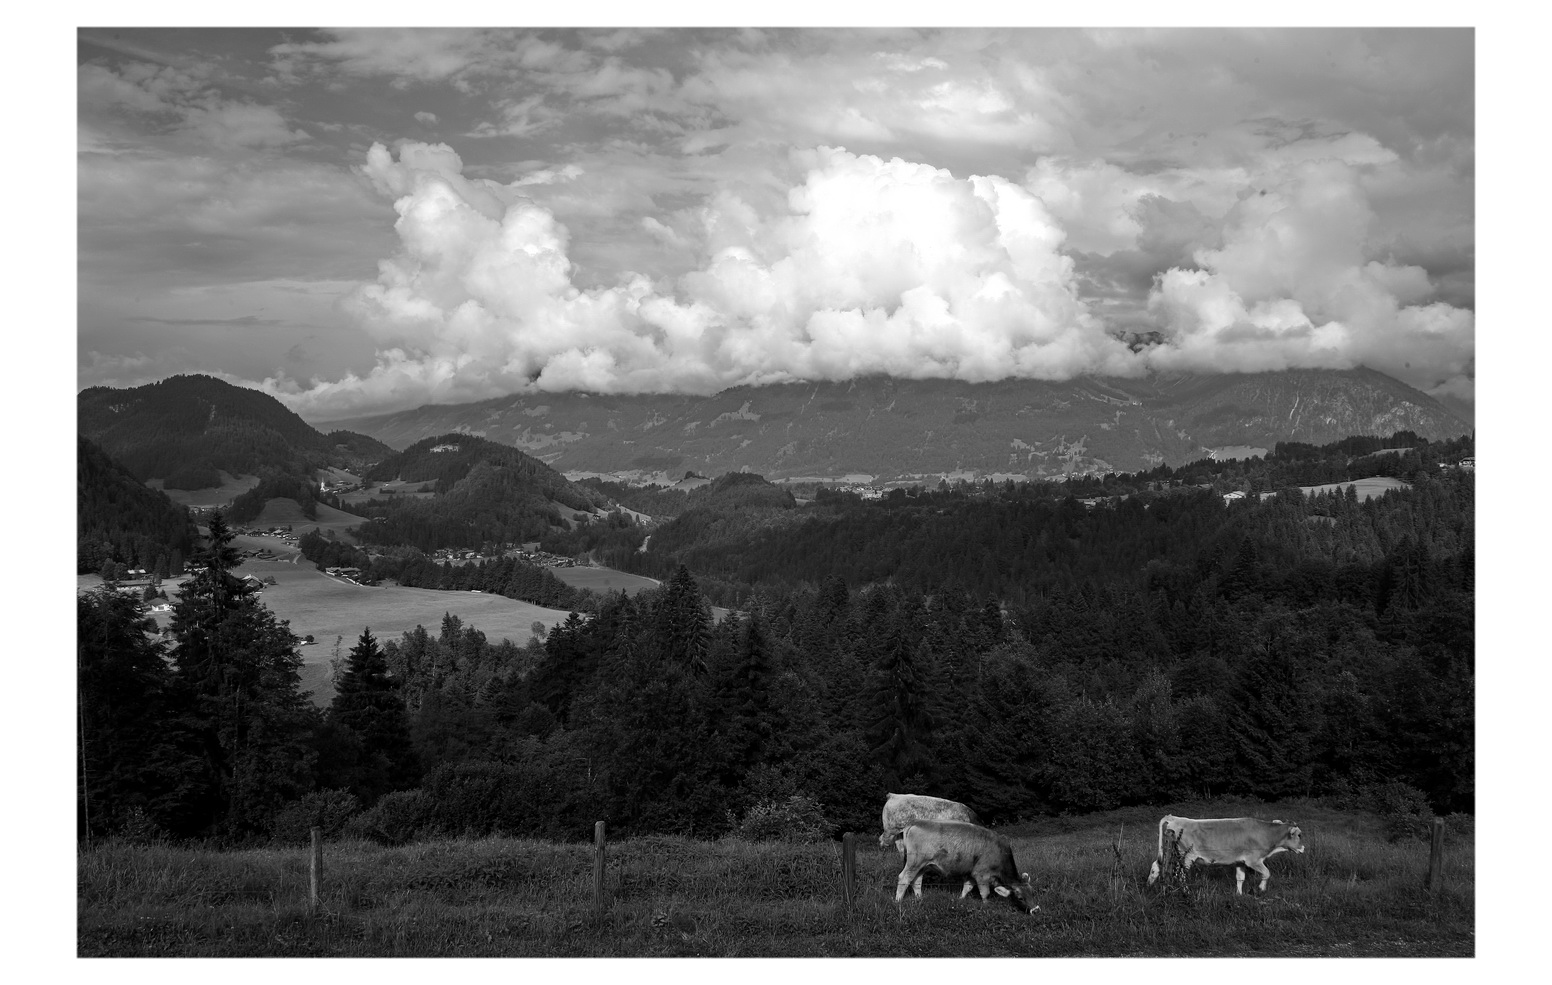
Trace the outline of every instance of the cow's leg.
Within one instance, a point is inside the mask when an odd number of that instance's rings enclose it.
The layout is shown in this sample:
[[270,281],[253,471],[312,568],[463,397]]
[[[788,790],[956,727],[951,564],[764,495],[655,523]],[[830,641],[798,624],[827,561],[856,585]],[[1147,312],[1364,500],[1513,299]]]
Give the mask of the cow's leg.
[[962,900],[967,897],[974,887],[975,885],[974,881],[970,879],[965,879],[959,899]]
[[1270,873],[1263,860],[1255,860],[1247,863],[1251,868],[1255,869],[1261,877],[1259,888],[1259,892],[1264,893],[1268,884]]
[[907,888],[911,886],[914,879],[916,890],[915,895],[920,896],[921,871],[922,867],[908,860],[898,879],[895,900],[898,904],[903,898]]
[[976,882],[981,900],[983,904],[987,903],[993,891],[994,886],[990,876],[983,878],[977,878]]
[[918,870],[913,885],[913,894],[919,898],[922,894],[922,886],[924,875],[924,869]]
[[1236,895],[1243,895],[1243,886],[1246,870],[1243,865],[1236,864],[1235,870],[1236,884]]

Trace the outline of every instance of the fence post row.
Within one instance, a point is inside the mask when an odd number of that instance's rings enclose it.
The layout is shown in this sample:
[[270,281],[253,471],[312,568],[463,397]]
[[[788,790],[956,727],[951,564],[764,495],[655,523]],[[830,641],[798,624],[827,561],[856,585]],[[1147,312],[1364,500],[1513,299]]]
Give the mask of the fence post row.
[[311,846],[309,870],[309,894],[308,907],[309,917],[317,914],[321,889],[322,865],[322,847],[321,828],[315,825],[311,830]]
[[595,913],[602,914],[605,905],[606,831],[605,822],[600,820],[595,822],[594,837],[595,850],[593,880],[594,900]]
[[1425,889],[1432,891],[1441,887],[1442,879],[1444,819],[1435,816],[1432,826],[1432,834],[1428,875],[1425,882]]
[[856,896],[856,875],[855,854],[856,834],[851,832],[845,832],[842,839],[842,870],[843,898],[848,909],[853,906]]

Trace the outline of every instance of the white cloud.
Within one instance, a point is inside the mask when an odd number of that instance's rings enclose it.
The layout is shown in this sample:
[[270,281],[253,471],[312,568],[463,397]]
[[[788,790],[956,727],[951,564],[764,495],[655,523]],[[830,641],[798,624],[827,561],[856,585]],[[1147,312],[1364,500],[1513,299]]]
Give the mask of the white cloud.
[[446,146],[405,143],[396,159],[381,144],[372,148],[365,171],[379,190],[395,195],[401,252],[383,263],[378,281],[358,291],[346,304],[380,344],[374,371],[303,390],[276,377],[266,385],[313,414],[407,401],[477,399],[524,388],[624,391],[691,389],[704,392],[739,383],[794,378],[844,378],[861,373],[994,379],[1016,374],[1060,379],[1080,372],[1135,373],[1142,365],[1092,318],[1074,295],[1070,261],[1057,253],[1063,234],[1036,198],[1000,177],[957,179],[939,168],[821,148],[798,156],[807,180],[789,189],[780,208],[761,213],[733,194],[720,196],[703,213],[707,241],[716,247],[701,268],[680,278],[677,293],[637,275],[608,288],[581,290],[574,284],[567,229],[520,191],[520,185],[466,178],[458,155]]
[[1222,248],[1197,251],[1198,269],[1172,268],[1161,277],[1148,302],[1169,340],[1148,353],[1150,365],[1163,369],[1253,371],[1305,367],[1347,368],[1363,364],[1425,388],[1468,373],[1474,358],[1474,316],[1472,311],[1429,300],[1434,288],[1423,268],[1369,257],[1367,249],[1374,217],[1356,169],[1340,161],[1316,160],[1296,164],[1241,200],[1224,219]]

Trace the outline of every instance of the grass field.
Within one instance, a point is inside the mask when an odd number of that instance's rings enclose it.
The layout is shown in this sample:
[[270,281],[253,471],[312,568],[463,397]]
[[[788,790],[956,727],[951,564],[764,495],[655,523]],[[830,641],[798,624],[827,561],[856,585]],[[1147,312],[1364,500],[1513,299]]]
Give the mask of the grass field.
[[[307,862],[304,848],[214,852],[163,846],[101,845],[78,853],[78,953],[82,956],[1085,956],[1470,956],[1474,954],[1474,849],[1468,834],[1448,837],[1444,886],[1432,894],[1421,889],[1429,851],[1423,842],[1387,843],[1375,818],[1304,804],[1169,804],[1167,810],[1201,816],[1252,815],[1293,819],[1303,826],[1308,853],[1271,859],[1272,880],[1265,895],[1236,896],[1231,867],[1193,872],[1185,895],[1167,895],[1144,887],[1156,844],[1156,819],[1166,808],[1141,808],[1007,827],[1020,867],[1030,872],[1041,910],[1025,916],[1006,904],[958,900],[958,884],[927,882],[922,900],[892,901],[901,858],[866,831],[858,840],[859,898],[849,913],[841,901],[839,844],[793,845],[648,837],[609,844],[605,882],[610,901],[601,918],[591,913],[592,847],[506,838],[443,840],[392,848],[356,841],[326,844],[320,914],[307,916]],[[1118,865],[1112,847],[1124,826]]]
[[[312,691],[316,702],[328,703],[334,692],[324,676],[336,637],[342,637],[342,651],[352,647],[366,626],[381,641],[396,639],[419,624],[435,635],[446,612],[484,633],[492,643],[507,638],[520,645],[532,636],[531,626],[537,620],[548,630],[570,613],[493,595],[392,586],[366,587],[328,576],[295,553],[292,558],[267,561],[249,559],[234,571],[239,575],[252,574],[259,578],[274,577],[277,584],[265,587],[260,600],[279,618],[289,621],[291,630],[299,636],[313,635],[317,644],[301,648],[304,663],[302,681],[304,689]],[[162,627],[170,623],[170,613],[157,613],[154,617]],[[78,577],[78,588],[94,586],[90,575]],[[267,542],[273,538],[239,538],[244,541]]]
[[[268,528],[290,526],[297,537],[316,528],[326,533],[333,530],[339,540],[354,545],[357,540],[347,531],[365,522],[364,518],[344,512],[322,503],[317,504],[317,519],[309,519],[303,514],[300,505],[294,500],[287,498],[277,498],[268,500],[257,518],[241,526],[259,528]],[[281,545],[281,549],[295,550],[287,545]]]
[[1347,482],[1298,487],[1307,495],[1337,491],[1344,491],[1350,485],[1356,487],[1356,493],[1360,501],[1383,495],[1386,491],[1394,489],[1404,490],[1410,488],[1410,484],[1403,480],[1390,477],[1371,477]]
[[647,577],[602,567],[548,567],[547,570],[559,580],[573,587],[589,589],[601,594],[623,590],[629,594],[656,587],[660,583]]
[[222,486],[196,490],[162,489],[162,479],[154,479],[147,481],[146,486],[161,490],[177,504],[193,507],[227,506],[238,496],[256,487],[260,481],[258,476],[232,476],[224,471],[220,473],[224,481]]

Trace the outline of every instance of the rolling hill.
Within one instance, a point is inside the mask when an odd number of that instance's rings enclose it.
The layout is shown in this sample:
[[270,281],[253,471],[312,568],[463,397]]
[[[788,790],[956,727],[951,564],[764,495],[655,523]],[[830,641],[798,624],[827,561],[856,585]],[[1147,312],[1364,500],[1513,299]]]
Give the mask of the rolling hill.
[[221,485],[221,471],[233,476],[257,474],[262,470],[306,476],[323,467],[362,468],[390,454],[393,450],[372,437],[348,431],[321,433],[269,395],[206,376],[186,374],[132,389],[92,387],[78,393],[78,433],[93,441],[140,480],[161,479],[168,489],[194,489]]

